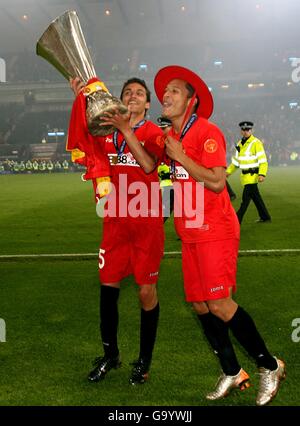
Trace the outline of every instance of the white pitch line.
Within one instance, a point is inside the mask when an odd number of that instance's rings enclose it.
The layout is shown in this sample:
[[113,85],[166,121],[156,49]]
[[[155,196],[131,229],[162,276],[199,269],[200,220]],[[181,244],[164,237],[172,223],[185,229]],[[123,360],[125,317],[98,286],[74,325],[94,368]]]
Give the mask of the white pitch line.
[[[50,258],[65,258],[92,257],[96,257],[98,253],[59,253],[55,254],[27,254],[5,255],[0,255],[0,260],[19,259],[27,259]],[[285,253],[300,253],[300,249],[264,249],[258,250],[250,249],[248,250],[240,250],[238,254],[265,254],[272,253],[276,254]],[[181,255],[181,251],[168,251],[163,253],[165,255]]]
[[73,253],[65,254],[61,253],[63,254],[29,254],[9,255],[0,255],[0,260],[3,259],[12,259],[33,258],[49,258],[54,257],[52,258],[59,257],[71,257],[69,258],[76,257],[96,257],[98,253]]
[[300,252],[300,249],[268,249],[256,250],[252,250],[248,249],[250,250],[240,250],[239,253],[278,253],[276,252],[281,253],[287,253],[292,252],[290,253],[296,252]]

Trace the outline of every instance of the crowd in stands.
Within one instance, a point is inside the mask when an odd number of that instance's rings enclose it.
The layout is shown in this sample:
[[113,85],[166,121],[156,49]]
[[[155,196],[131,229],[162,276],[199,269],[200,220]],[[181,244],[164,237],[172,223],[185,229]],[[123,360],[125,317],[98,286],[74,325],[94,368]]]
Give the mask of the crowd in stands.
[[[254,134],[264,142],[266,151],[271,164],[275,165],[294,164],[300,164],[300,99],[297,105],[287,88],[280,92],[263,93],[263,89],[249,95],[222,91],[217,92],[213,87],[213,93],[215,101],[215,109],[212,119],[224,132],[228,148],[228,163],[235,149],[235,145],[240,136],[239,122],[243,120],[250,120],[255,123]],[[53,143],[58,144],[56,150],[59,161],[63,161],[65,152],[65,142],[70,114],[70,109],[67,104],[64,110],[51,111],[38,111],[26,107],[26,104],[12,104],[0,104],[0,160],[26,161],[41,158],[32,153],[31,145],[37,144],[49,145]],[[155,55],[159,50],[149,49],[144,52],[145,56],[141,56],[140,52],[116,52],[117,57],[122,59],[118,62],[111,58],[109,50],[102,50],[95,58],[95,67],[99,66],[103,80],[115,78],[122,81],[130,76],[135,75],[148,81],[152,81],[153,74],[156,68]],[[16,55],[7,56],[7,74],[12,82],[27,81],[62,81],[62,76],[48,63],[29,51]],[[215,51],[209,49],[200,64],[195,62],[192,68],[202,67],[206,70],[204,77],[221,75],[230,70],[226,61],[221,65],[215,66],[212,59],[217,56]],[[292,69],[288,61],[288,56],[294,52],[283,52],[276,54],[272,52],[272,65],[278,72],[285,70],[288,78]],[[241,73],[248,71],[253,71],[246,56],[244,64],[234,64],[234,57],[231,61],[231,65]],[[155,122],[157,117],[160,113],[160,106],[153,99],[150,119]],[[64,132],[64,136],[48,136],[56,130]],[[256,65],[260,69],[262,74],[268,71],[268,67],[263,68],[261,63]],[[139,67],[146,57],[150,60],[146,67]],[[186,51],[186,58],[182,57],[182,63],[188,63],[189,55]],[[56,160],[52,155],[47,155],[51,161]],[[13,148],[18,154],[10,154]]]
[[287,100],[275,100],[272,98],[256,101],[251,100],[248,102],[230,102],[230,108],[228,108],[228,102],[221,101],[217,103],[213,121],[220,126],[224,133],[226,138],[228,150],[228,162],[235,149],[235,145],[240,137],[240,129],[237,123],[246,119],[254,122],[253,134],[263,141],[270,164],[275,165],[300,164],[300,106],[295,108],[291,108]]
[[58,160],[54,161],[50,160],[38,160],[34,159],[25,161],[21,160],[11,160],[7,159],[0,162],[0,174],[11,174],[46,173],[54,173],[80,172],[84,171],[84,167],[67,160]]
[[[224,98],[215,101],[215,111],[211,119],[223,130],[226,138],[228,154],[228,163],[235,149],[235,145],[240,137],[240,130],[237,123],[245,119],[255,122],[254,134],[264,142],[267,155],[272,165],[295,164],[300,164],[300,106],[291,108],[287,99],[275,99],[228,100]],[[20,106],[0,106],[0,160],[12,160],[25,161],[34,159],[47,158],[52,159],[56,158],[64,160],[63,155],[68,155],[65,150],[66,138],[69,116],[69,111],[25,113]],[[63,131],[64,136],[47,136],[50,131],[58,128]],[[155,122],[158,112],[154,110],[150,118]],[[43,152],[38,156],[32,152],[36,150]]]
[[[199,71],[204,78],[228,76],[236,77],[243,74],[258,73],[263,77],[269,73],[285,73],[289,76],[292,70],[291,57],[297,56],[297,49],[288,48],[284,46],[269,44],[268,49],[263,44],[259,45],[255,42],[247,44],[247,55],[240,56],[232,53],[240,51],[240,40],[202,46],[196,43],[180,51],[180,61],[178,57],[178,48],[174,45],[168,45],[168,63],[180,63]],[[142,49],[120,46],[113,49],[101,46],[101,50],[96,46],[89,46],[94,66],[96,70],[104,81],[108,81],[116,79],[124,80],[133,75],[146,78],[150,80],[161,66],[167,48],[163,44],[159,46],[146,46]],[[51,65],[32,51],[25,50],[18,53],[2,53],[7,69],[7,80],[12,83],[25,82],[63,82],[63,76]]]
[[6,144],[15,145],[29,144],[45,142],[60,141],[66,139],[59,136],[48,136],[48,133],[53,133],[56,131],[61,131],[65,132],[67,128],[70,114],[70,110],[60,111],[50,111],[34,112],[26,110],[26,106],[19,104],[11,103],[13,104],[0,105],[0,145]]

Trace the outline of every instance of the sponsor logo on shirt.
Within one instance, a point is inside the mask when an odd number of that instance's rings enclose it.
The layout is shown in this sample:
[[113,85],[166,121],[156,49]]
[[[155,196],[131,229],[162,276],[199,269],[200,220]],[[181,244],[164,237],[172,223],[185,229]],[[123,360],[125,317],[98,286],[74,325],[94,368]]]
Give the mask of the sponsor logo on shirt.
[[216,152],[218,147],[218,143],[213,139],[208,139],[204,144],[204,150],[208,153],[212,153]]
[[105,142],[108,143],[113,143],[113,139],[111,137],[107,136],[105,139]]
[[119,166],[131,166],[140,167],[140,166],[132,154],[132,153],[128,152],[130,153],[123,154],[119,156],[116,154],[108,154],[109,159],[112,166],[118,165]]
[[181,166],[176,166],[176,179],[189,179],[189,175],[187,171]]

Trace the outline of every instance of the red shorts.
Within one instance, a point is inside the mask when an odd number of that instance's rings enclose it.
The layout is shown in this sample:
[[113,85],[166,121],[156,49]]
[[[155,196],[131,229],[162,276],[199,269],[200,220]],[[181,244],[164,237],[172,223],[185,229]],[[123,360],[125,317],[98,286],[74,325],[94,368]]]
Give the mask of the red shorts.
[[239,239],[229,239],[229,240],[194,243],[182,243],[182,259],[185,295],[188,302],[199,302],[208,300],[225,298],[230,295],[230,288],[234,293],[236,289],[236,282],[237,260],[239,243]]
[[148,222],[119,222],[104,222],[103,227],[103,237],[99,252],[99,275],[101,283],[115,283],[120,281],[128,275],[133,274],[136,283],[140,285],[147,284],[156,284],[158,279],[160,263],[163,255],[164,245],[164,233],[163,224],[156,221]]

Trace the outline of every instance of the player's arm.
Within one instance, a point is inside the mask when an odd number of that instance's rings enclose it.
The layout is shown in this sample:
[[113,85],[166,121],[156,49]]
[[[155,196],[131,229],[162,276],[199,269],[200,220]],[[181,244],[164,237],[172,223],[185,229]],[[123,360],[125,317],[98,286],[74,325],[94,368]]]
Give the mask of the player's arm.
[[106,117],[103,117],[104,125],[108,124],[112,125],[116,128],[122,133],[127,144],[132,154],[136,160],[145,172],[146,173],[151,173],[155,169],[157,161],[156,157],[145,150],[141,143],[140,143],[132,129],[131,129],[129,124],[130,116],[129,114],[120,114],[117,109],[116,109],[114,114],[106,113]]
[[[91,138],[86,142],[86,133],[84,130],[78,137],[77,146],[81,148],[79,149],[72,150],[72,161],[74,161],[85,166],[86,170],[84,177],[87,180],[92,180],[97,199],[97,193],[101,198],[109,193],[111,188],[109,176],[103,176],[103,155],[105,155],[100,149],[99,143],[95,143],[95,139]],[[86,85],[77,77],[73,79],[71,77],[69,80],[70,87],[76,97],[77,97]],[[77,154],[77,159],[73,158]]]
[[78,78],[80,77],[77,77],[73,79],[71,77],[69,80],[70,87],[75,95],[76,96],[78,95],[85,86],[85,84]]
[[224,188],[226,183],[226,172],[224,167],[217,167],[207,168],[198,164],[185,154],[181,143],[169,136],[166,139],[166,152],[169,157],[174,160],[180,163],[189,174],[191,176],[198,182],[203,182],[206,188],[212,191],[217,193],[221,192]]

